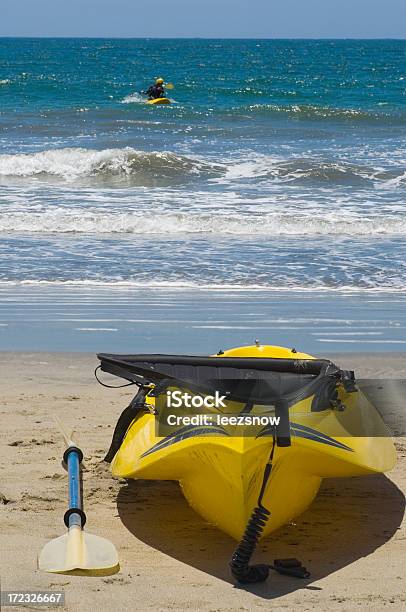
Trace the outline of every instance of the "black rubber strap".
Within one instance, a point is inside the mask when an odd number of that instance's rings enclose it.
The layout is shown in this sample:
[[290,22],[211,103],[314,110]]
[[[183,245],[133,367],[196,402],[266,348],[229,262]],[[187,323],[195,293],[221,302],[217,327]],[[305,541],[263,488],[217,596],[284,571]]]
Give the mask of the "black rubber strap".
[[150,390],[150,387],[140,387],[136,395],[131,402],[128,407],[126,407],[120,416],[116,425],[113,435],[110,447],[104,459],[105,462],[110,463],[119,449],[127,432],[129,427],[140,411],[144,410],[145,406],[145,399]]
[[76,452],[78,454],[79,462],[80,463],[82,462],[83,458],[83,453],[81,449],[75,446],[69,446],[65,451],[63,457],[64,462],[67,464],[69,454],[72,452]]
[[83,528],[86,522],[86,515],[84,511],[82,509],[78,508],[70,508],[65,512],[64,517],[64,521],[65,525],[69,528],[69,519],[72,514],[77,514],[80,516],[81,520],[81,524],[82,528]]

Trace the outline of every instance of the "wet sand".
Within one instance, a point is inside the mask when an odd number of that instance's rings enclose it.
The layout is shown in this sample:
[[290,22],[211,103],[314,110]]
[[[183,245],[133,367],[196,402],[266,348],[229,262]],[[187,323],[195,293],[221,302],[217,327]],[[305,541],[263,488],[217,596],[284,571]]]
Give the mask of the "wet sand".
[[366,354],[373,352],[385,353],[406,350],[406,293],[380,292],[339,292],[252,290],[231,289],[149,288],[60,285],[11,285],[0,285],[0,348],[4,351],[84,352],[158,353],[213,354],[220,349],[251,344],[258,338],[260,342],[290,347],[316,355],[332,352],[350,353],[360,351]]
[[[183,610],[198,609],[212,611],[253,610],[259,609],[306,610],[405,609],[406,535],[403,520],[406,484],[406,439],[397,437],[398,462],[391,474],[351,479],[325,480],[316,501],[297,521],[261,542],[256,557],[257,561],[269,562],[278,557],[299,557],[313,574],[305,581],[272,574],[266,583],[248,588],[237,588],[231,582],[227,564],[236,543],[204,521],[189,508],[176,483],[136,481],[129,484],[112,479],[102,459],[108,446],[116,420],[132,394],[128,389],[112,390],[99,386],[92,376],[97,362],[93,354],[1,353],[1,495],[2,535],[1,572],[2,590],[65,590],[66,610]],[[52,418],[53,412],[77,431],[76,438],[85,453],[84,490],[89,532],[110,538],[118,549],[121,567],[117,575],[101,577],[82,577],[40,573],[36,566],[37,554],[46,542],[64,533],[63,514],[66,508],[67,480],[60,463],[63,447]],[[406,378],[406,357],[400,354],[352,355],[331,356],[344,368],[355,368],[360,378]]]

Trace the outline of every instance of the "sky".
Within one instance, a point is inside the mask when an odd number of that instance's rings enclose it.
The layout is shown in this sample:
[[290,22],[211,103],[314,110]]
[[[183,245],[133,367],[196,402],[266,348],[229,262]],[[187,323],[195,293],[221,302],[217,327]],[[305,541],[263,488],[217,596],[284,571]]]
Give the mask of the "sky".
[[154,37],[256,38],[406,38],[406,0],[0,0],[0,36]]

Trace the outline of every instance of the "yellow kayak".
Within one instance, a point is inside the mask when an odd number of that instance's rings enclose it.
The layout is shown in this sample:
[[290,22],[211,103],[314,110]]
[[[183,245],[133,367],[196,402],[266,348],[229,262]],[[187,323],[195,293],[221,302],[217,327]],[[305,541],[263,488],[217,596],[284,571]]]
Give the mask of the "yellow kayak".
[[171,103],[169,98],[163,97],[161,98],[152,99],[147,101],[146,100],[146,104],[152,105],[156,105],[169,104]]
[[[352,373],[342,371],[328,360],[317,360],[308,354],[295,352],[283,347],[256,345],[232,349],[213,357],[193,357],[150,355],[99,355],[101,369],[138,383],[142,397],[126,410],[117,425],[111,448],[106,459],[111,461],[112,474],[117,477],[158,480],[178,480],[189,505],[206,520],[237,540],[241,539],[254,512],[262,512],[262,524],[256,535],[256,541],[287,523],[306,510],[316,495],[323,478],[360,476],[388,471],[394,466],[396,458],[395,449],[388,431],[376,409],[358,389]],[[208,426],[202,424],[185,426],[183,421],[168,433],[155,426],[162,404],[154,398],[154,389],[194,388],[193,384],[201,384],[208,377],[223,389],[230,385],[226,412],[234,415],[277,413],[285,420],[285,431],[278,435],[273,427],[247,425],[246,430],[214,421]],[[248,379],[260,381],[261,393],[250,402],[243,387],[237,394],[230,380],[237,377],[244,386]],[[211,411],[212,418],[222,419],[215,409]]]

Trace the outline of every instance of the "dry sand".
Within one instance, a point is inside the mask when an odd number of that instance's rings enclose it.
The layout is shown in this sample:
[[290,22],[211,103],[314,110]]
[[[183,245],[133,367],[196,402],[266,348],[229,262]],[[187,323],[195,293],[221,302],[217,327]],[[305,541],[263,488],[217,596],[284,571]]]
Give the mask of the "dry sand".
[[[128,389],[114,391],[100,387],[92,377],[96,361],[93,356],[64,354],[19,354],[1,353],[2,424],[0,506],[2,517],[1,574],[2,590],[65,590],[66,609],[71,611],[110,610],[185,610],[196,609],[216,611],[270,609],[299,610],[359,610],[406,609],[406,536],[403,524],[406,456],[405,439],[397,439],[398,464],[390,474],[360,478],[325,481],[315,503],[293,524],[260,543],[256,559],[269,562],[276,557],[298,556],[312,572],[311,579],[303,581],[273,574],[267,582],[248,589],[235,587],[230,580],[227,564],[235,545],[232,540],[205,522],[188,507],[176,483],[136,481],[129,484],[113,480],[101,460],[108,446],[116,420],[132,394]],[[40,573],[36,566],[37,554],[46,542],[64,533],[63,516],[66,505],[66,475],[60,464],[62,445],[52,419],[53,412],[77,430],[77,442],[85,450],[84,488],[89,531],[112,539],[119,552],[121,569],[116,575],[108,577],[81,577]],[[394,355],[346,355],[338,359],[342,367],[355,368],[359,376],[406,378],[405,358]]]

